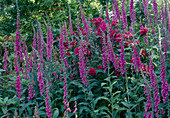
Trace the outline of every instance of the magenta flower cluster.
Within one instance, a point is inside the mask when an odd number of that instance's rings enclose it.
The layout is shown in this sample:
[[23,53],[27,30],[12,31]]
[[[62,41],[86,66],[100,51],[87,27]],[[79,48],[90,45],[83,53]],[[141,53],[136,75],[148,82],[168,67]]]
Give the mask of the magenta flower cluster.
[[45,100],[46,108],[46,113],[48,118],[51,118],[51,107],[49,105],[49,100],[50,98],[48,92],[48,88],[46,88],[46,96]]
[[139,72],[140,71],[141,65],[141,61],[139,55],[137,51],[138,51],[135,45],[133,47],[133,56],[132,56],[134,60],[134,68],[136,73],[137,69],[136,69],[137,67]]
[[80,77],[82,78],[82,82],[83,82],[86,87],[88,84],[86,80],[86,69],[85,60],[84,53],[85,53],[83,49],[83,43],[81,39],[80,44],[79,57],[79,65]]
[[122,0],[122,19],[123,29],[127,29],[126,28],[127,25],[128,27],[126,14],[125,7],[125,0]]
[[88,27],[89,29],[88,25],[87,20],[86,20],[83,12],[82,5],[80,1],[80,0],[79,1],[80,9],[81,13],[81,17],[83,22],[84,28],[85,26],[86,35],[88,35]]
[[120,20],[120,12],[119,8],[117,4],[117,0],[113,0],[113,5],[115,9],[116,13],[116,18]]
[[156,77],[154,76],[156,76],[154,72],[154,67],[152,63],[152,58],[151,56],[150,62],[149,66],[150,64],[150,69],[149,70],[150,76],[151,86],[153,87],[154,91],[154,102],[156,115],[157,117],[159,112],[158,108],[160,101],[160,96],[158,96],[159,90],[158,92],[157,86],[158,82],[157,84]]
[[15,81],[16,81],[16,85],[15,85],[18,97],[19,100],[21,97],[21,88],[20,75],[18,75]]
[[49,25],[48,23],[47,30],[47,45],[46,49],[47,55],[47,60],[53,59],[52,58],[52,56],[51,55],[53,47],[52,48],[53,44],[53,35],[51,29],[50,30]]
[[133,6],[133,2],[134,4],[133,0],[130,0],[130,5],[129,9],[131,21],[134,22],[135,22],[136,18],[136,14],[135,10]]
[[121,59],[120,57],[121,61],[121,66],[122,74],[126,73],[125,72],[125,68],[126,60],[123,58],[125,58],[124,51],[123,39],[122,38],[121,45],[121,54],[120,52]]
[[4,67],[3,65],[4,70],[7,70],[7,58],[8,60],[7,52],[7,48],[5,43],[5,47],[4,58]]
[[148,115],[147,113],[149,110],[149,108],[150,110],[152,106],[151,99],[151,93],[150,89],[146,84],[144,87],[144,94],[148,95],[147,96],[147,102],[146,100],[147,104],[146,105],[144,117],[147,118],[153,118],[151,117],[151,113],[150,111]]
[[30,81],[30,85],[28,91],[29,89],[29,96],[28,101],[33,98],[35,97],[35,90],[33,90],[33,82],[34,84],[33,80],[31,83]]
[[39,82],[40,92],[42,96],[43,94],[44,81],[42,75],[43,77],[43,73],[41,71],[41,65],[39,61],[39,58],[37,61],[38,68],[37,66],[38,73],[37,74],[38,76],[37,81]]
[[162,86],[161,94],[162,92],[163,102],[164,103],[166,103],[166,100],[168,95],[168,91],[170,91],[169,88],[167,81],[168,80],[165,81],[166,74],[165,69],[165,65],[163,57],[161,55],[161,73],[160,78],[162,83],[161,88]]

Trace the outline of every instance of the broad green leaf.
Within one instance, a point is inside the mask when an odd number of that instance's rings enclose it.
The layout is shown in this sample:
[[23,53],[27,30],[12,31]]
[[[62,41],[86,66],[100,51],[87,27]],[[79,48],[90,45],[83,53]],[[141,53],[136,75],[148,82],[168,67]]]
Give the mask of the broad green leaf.
[[122,104],[128,108],[132,107],[131,106],[129,103],[125,102],[121,102]]
[[116,83],[118,82],[116,81],[115,81],[110,85],[112,86]]
[[110,87],[104,87],[102,88],[110,90]]
[[110,77],[108,77],[103,80],[110,81]]
[[101,87],[102,87],[108,83],[101,83]]
[[84,110],[86,111],[87,114],[88,112],[91,113],[92,112],[89,108],[85,106],[81,106],[80,108],[79,106],[79,112],[81,115]]
[[6,114],[5,108],[3,107],[1,108],[4,114]]
[[137,103],[145,99],[146,98],[142,97],[138,99],[137,102]]
[[101,99],[108,101],[110,104],[110,99],[104,96],[100,97],[98,97],[98,98],[94,100],[94,108],[95,106],[99,100],[103,100]]
[[138,104],[137,104],[133,106],[130,110],[134,109]]
[[114,109],[119,109],[119,105],[117,104],[115,104],[111,107]]
[[87,102],[82,102],[77,105],[80,105],[89,106],[91,105]]
[[54,113],[53,118],[57,118],[59,114],[59,112],[58,108],[55,108],[55,112]]
[[0,104],[5,105],[5,101],[4,103],[0,98]]
[[107,112],[111,114],[111,113],[108,107],[104,106],[99,107],[96,111],[97,112],[98,112],[102,110],[106,110]]
[[4,103],[7,103],[8,99],[8,97],[6,97],[5,96]]
[[114,96],[119,93],[121,93],[121,91],[118,91],[112,94]]

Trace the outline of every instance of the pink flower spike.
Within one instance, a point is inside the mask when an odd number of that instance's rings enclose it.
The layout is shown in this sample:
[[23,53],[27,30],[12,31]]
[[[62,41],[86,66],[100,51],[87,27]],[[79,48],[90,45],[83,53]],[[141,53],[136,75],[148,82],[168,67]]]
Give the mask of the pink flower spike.
[[4,70],[7,70],[7,58],[8,60],[7,51],[6,45],[5,43],[5,47],[4,58],[4,67],[3,65]]

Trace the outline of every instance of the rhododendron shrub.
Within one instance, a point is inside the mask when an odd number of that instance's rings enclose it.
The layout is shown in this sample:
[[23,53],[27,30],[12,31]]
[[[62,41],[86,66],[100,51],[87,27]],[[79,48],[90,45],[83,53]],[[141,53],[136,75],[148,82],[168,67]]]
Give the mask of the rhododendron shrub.
[[[50,26],[50,22],[46,23],[44,18],[45,24],[38,22],[33,24],[32,43],[30,47],[26,42],[20,31],[19,14],[17,16],[17,28],[14,48],[13,67],[13,72],[9,74],[9,64],[8,57],[10,53],[8,45],[3,45],[3,65],[4,71],[0,77],[0,91],[2,91],[2,100],[0,96],[0,105],[3,107],[0,110],[0,116],[5,117],[45,117],[50,118],[65,117],[69,118],[73,117],[92,118],[113,117],[111,118],[140,117],[150,118],[159,117],[169,117],[170,107],[169,93],[170,89],[169,80],[170,75],[169,68],[170,61],[169,57],[170,53],[168,49],[170,44],[169,35],[169,28],[167,24],[168,18],[164,17],[170,13],[166,0],[159,13],[157,6],[157,2],[153,0],[151,6],[148,5],[148,0],[144,0],[140,2],[141,8],[134,4],[135,0],[130,0],[128,5],[126,0],[121,1],[122,11],[119,5],[120,1],[116,0],[110,3],[113,9],[107,3],[106,8],[106,14],[93,18],[87,18],[85,11],[80,0],[79,5],[80,13],[77,14],[76,25],[72,17],[71,6],[69,10],[68,22],[60,21],[57,36],[53,30],[54,26]],[[155,16],[150,15],[151,9],[147,7],[154,9],[154,15],[162,14],[159,19]],[[137,18],[141,13],[134,11],[137,9],[144,11],[143,18]],[[111,9],[113,18],[108,15]],[[32,48],[28,51],[28,47]]]

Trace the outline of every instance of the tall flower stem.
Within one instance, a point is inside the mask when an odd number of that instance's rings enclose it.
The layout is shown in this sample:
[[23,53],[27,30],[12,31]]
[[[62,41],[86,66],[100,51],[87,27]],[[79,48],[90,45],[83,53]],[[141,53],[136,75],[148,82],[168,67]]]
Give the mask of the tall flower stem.
[[127,100],[129,103],[130,99],[129,95],[128,82],[127,73],[125,72],[126,84],[127,97],[129,98]]
[[110,65],[108,63],[108,69],[109,83],[109,90],[111,102],[111,106],[112,114],[111,114],[113,118],[113,112],[114,114],[113,107],[113,103],[114,105],[113,100],[112,87],[111,79],[110,72]]

